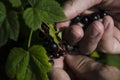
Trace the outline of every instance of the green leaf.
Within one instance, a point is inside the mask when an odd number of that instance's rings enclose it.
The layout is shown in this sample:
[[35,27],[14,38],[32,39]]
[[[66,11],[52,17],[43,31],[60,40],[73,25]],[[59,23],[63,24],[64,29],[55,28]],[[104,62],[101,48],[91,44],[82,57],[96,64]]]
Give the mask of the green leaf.
[[22,2],[21,4],[21,0],[9,0],[9,1],[12,5],[13,7],[17,7],[21,6]]
[[119,65],[120,59],[120,55],[107,55],[105,60],[106,62],[106,64],[113,66],[114,66],[120,69],[120,63]]
[[0,4],[0,28],[2,24],[6,17],[6,10],[5,6],[1,1]]
[[11,79],[20,80],[49,80],[47,74],[47,72],[49,72],[51,68],[51,64],[48,61],[49,59],[46,54],[46,50],[41,46],[36,45],[32,47],[28,50],[30,51],[25,51],[24,49],[20,48],[13,48],[10,53],[7,60],[6,67],[6,72],[9,78],[10,77]]
[[62,40],[62,32],[58,32],[58,35],[56,36],[60,37],[58,38]]
[[36,8],[39,8],[41,14],[41,18],[43,22],[50,23],[52,23],[60,21],[66,18],[64,14],[62,9],[61,8],[59,3],[58,3],[54,0],[41,0],[37,6],[36,4]]
[[91,55],[90,53],[90,57],[95,58],[100,58],[99,54],[97,53],[99,52],[94,51]]
[[27,69],[25,76],[25,79],[23,80],[36,80],[35,73],[33,73],[32,68],[31,70],[30,65]]
[[0,30],[0,47],[6,44],[8,40],[8,35],[9,35],[7,27],[1,27]]
[[28,0],[28,1],[32,7],[37,6],[35,5],[39,5],[37,4],[41,1],[39,0]]
[[38,9],[33,8],[29,8],[25,10],[23,15],[25,22],[28,26],[34,30],[38,29],[39,28],[40,28],[42,22],[41,19],[40,13]]
[[53,38],[54,42],[58,44],[59,42],[57,35],[58,31],[56,30],[55,29],[54,25],[52,24],[47,25],[49,26],[49,35]]
[[34,71],[34,72],[36,75],[37,80],[48,80],[47,72],[51,69],[51,66],[48,61],[49,60],[46,54],[46,50],[41,46],[36,46],[38,45],[31,47],[29,51],[30,51],[31,59],[31,64],[32,68]]
[[44,47],[37,45],[34,46],[29,49],[29,51],[31,55],[31,57],[35,57],[37,61],[38,59],[39,63],[43,65],[46,72],[48,72],[51,68],[51,66],[50,66],[48,61],[49,59],[46,53],[46,49],[45,51]]
[[9,29],[9,38],[13,40],[17,41],[19,34],[19,24],[18,17],[16,12],[12,12],[10,13],[9,13],[6,23],[6,27],[10,28]]
[[58,3],[54,0],[49,0],[51,1],[47,0],[39,0],[41,1],[37,0],[28,0],[29,2],[32,6],[32,8],[29,8],[25,10],[23,15],[25,22],[26,23],[28,27],[32,28],[34,30],[38,29],[38,27],[39,29],[42,22],[47,23],[54,23],[62,20],[66,18],[59,4],[60,3]]
[[13,48],[10,53],[8,57],[7,63],[6,66],[6,72],[9,77],[13,79],[22,80],[24,80],[27,69],[29,62],[29,56],[28,52],[20,48]]
[[5,19],[1,27],[0,28],[0,47],[6,44],[8,40],[8,38],[9,38],[13,40],[17,41],[19,34],[19,23],[17,15],[15,12],[9,12],[9,13]]

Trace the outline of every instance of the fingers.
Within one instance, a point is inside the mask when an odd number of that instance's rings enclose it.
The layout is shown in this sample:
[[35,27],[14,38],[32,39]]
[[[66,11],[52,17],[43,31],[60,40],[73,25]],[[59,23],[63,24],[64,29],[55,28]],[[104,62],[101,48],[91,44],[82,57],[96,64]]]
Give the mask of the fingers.
[[67,20],[69,20],[73,18],[81,13],[86,10],[92,7],[93,6],[98,4],[101,3],[102,0],[88,0],[90,1],[82,0],[68,0],[63,7],[63,10],[67,17]]
[[49,73],[50,75],[50,80],[71,80],[67,73],[62,69],[55,68]]
[[54,65],[53,63],[53,68],[56,68],[63,69],[64,63],[63,62],[64,58],[62,57],[61,57],[57,59],[53,59]]
[[106,16],[103,20],[103,24],[105,28],[105,31],[100,42],[98,46],[98,50],[104,52],[104,53],[115,54],[119,54],[120,52],[120,48],[119,50],[120,46],[120,39],[119,35],[120,37],[120,32],[114,25],[113,19],[109,16]]
[[64,28],[64,27],[68,27],[71,19],[72,19],[81,13],[95,5],[100,3],[103,1],[101,0],[87,0],[89,1],[83,0],[69,0],[64,4],[63,9],[63,10],[67,18],[67,19],[61,22],[57,23],[57,25],[56,25],[59,30],[60,28],[60,30]]
[[81,27],[79,26],[81,25],[73,25],[71,26],[67,29],[65,30],[63,35],[63,39],[69,43],[69,44],[74,45],[83,37],[84,33]]
[[54,59],[54,62],[52,70],[49,72],[49,76],[50,80],[70,80],[70,78],[67,73],[63,70],[63,63],[64,65],[63,61],[64,59],[65,58],[61,57],[57,59]]
[[68,65],[72,70],[78,78],[81,77],[87,80],[120,80],[120,72],[117,68],[109,66],[102,65],[101,63],[96,62],[93,60],[85,56],[78,55],[74,56],[76,55],[67,55],[65,59]]
[[94,51],[96,48],[100,40],[101,39],[104,32],[104,28],[103,24],[99,21],[95,21],[89,26],[88,27],[88,28],[85,32],[85,34],[82,40],[80,41],[78,46],[80,54],[88,54]]

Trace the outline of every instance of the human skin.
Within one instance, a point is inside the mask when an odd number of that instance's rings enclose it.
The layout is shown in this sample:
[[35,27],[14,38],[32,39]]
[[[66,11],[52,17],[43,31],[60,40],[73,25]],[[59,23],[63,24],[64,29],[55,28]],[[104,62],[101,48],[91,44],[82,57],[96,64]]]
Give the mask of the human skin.
[[[92,49],[97,49],[97,50],[105,53],[114,54],[119,54],[120,52],[120,30],[119,32],[120,26],[120,5],[119,7],[120,1],[118,0],[106,0],[106,2],[101,2],[101,0],[88,0],[90,1],[82,0],[71,0],[67,2],[66,5],[63,6],[64,13],[66,14],[67,18],[65,21],[59,22],[56,27],[62,31],[64,31],[64,36],[63,34],[64,39],[71,43],[69,44],[75,45],[73,44],[79,43],[80,53],[87,54],[91,53],[94,50]],[[104,17],[103,21],[96,21],[89,25],[87,30],[84,33],[83,30],[81,27],[80,22],[79,24],[75,24],[70,26],[70,23],[71,19],[78,15],[83,13],[87,9],[91,8],[93,5],[97,5],[94,7],[97,9],[104,9],[109,11],[109,14],[112,16],[108,16]],[[69,37],[67,36],[68,34],[72,36]],[[94,36],[95,34],[97,35],[96,37]],[[84,50],[84,51],[81,50],[85,49]],[[86,43],[87,41],[87,45]]]
[[[75,45],[77,42],[79,45],[79,51],[77,54],[75,52],[67,53],[67,55],[58,59],[54,59],[53,69],[52,69],[50,73],[51,75],[51,80],[120,80],[120,70],[112,66],[104,65],[100,63],[95,61],[92,59],[85,56],[79,54],[89,54],[95,50],[110,54],[120,54],[120,30],[120,8],[119,3],[120,5],[120,0],[104,0],[102,3],[102,0],[69,0],[64,4],[63,8],[63,12],[64,11],[67,17],[67,19],[61,22],[60,22],[56,25],[59,30],[64,31],[64,36],[63,34],[64,39],[69,41],[71,43],[69,44]],[[89,25],[87,30],[84,32],[82,29],[81,24],[79,24],[69,25],[71,20],[72,19],[76,16],[80,14],[82,14],[87,10],[95,5],[96,10],[97,9],[103,9],[108,10],[111,16],[105,16],[102,21],[95,21]],[[66,38],[67,34],[71,35],[71,36]],[[67,65],[67,71],[65,67],[66,67],[65,64]],[[76,54],[77,55],[70,55],[72,54]]]

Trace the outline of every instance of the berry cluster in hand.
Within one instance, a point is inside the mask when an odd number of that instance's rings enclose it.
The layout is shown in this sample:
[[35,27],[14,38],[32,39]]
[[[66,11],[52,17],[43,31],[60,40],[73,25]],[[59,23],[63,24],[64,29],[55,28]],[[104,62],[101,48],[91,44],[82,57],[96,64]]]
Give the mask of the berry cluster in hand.
[[[61,42],[58,44],[56,44],[52,38],[47,34],[44,33],[49,33],[48,30],[49,32],[49,27],[45,24],[43,23],[41,27],[42,27],[40,31],[39,32],[39,36],[43,38],[44,42],[43,40],[43,45],[45,48],[50,59],[50,60],[54,58],[59,58],[60,56],[64,56],[66,52],[73,51],[78,51],[77,47],[74,47],[63,41],[59,41]],[[83,16],[78,16],[74,18],[71,22],[73,23],[71,24],[79,23],[79,22],[83,24],[85,26],[83,27],[84,29],[88,27],[87,26],[91,23],[96,20],[102,19],[104,16],[108,15],[108,12],[107,11],[103,11],[101,12],[93,13],[89,15]]]
[[102,12],[91,13],[93,14],[82,16],[76,16],[73,20],[72,18],[72,22],[71,20],[72,24],[79,23],[79,22],[83,24],[85,26],[82,28],[86,29],[88,25],[92,23],[93,21],[101,19],[105,16],[108,15],[108,12],[103,10],[100,11]]

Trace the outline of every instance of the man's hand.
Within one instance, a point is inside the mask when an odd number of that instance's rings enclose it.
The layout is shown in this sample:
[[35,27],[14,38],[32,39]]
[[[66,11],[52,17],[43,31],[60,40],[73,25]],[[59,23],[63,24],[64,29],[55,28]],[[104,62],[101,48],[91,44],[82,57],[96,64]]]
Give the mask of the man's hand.
[[[68,41],[71,45],[75,45],[77,42],[79,45],[79,50],[81,54],[88,54],[95,50],[97,50],[105,53],[114,54],[119,54],[120,52],[120,30],[119,32],[120,26],[120,20],[119,15],[120,17],[120,11],[119,9],[120,7],[118,3],[120,3],[120,1],[114,0],[105,0],[105,2],[101,2],[104,0],[87,0],[89,1],[83,0],[69,0],[68,3],[67,1],[63,7],[63,9],[67,17],[67,19],[66,20],[61,22],[57,24],[57,28],[64,32],[63,37],[66,41]],[[72,25],[70,25],[70,23],[71,19],[80,14],[84,14],[87,9],[91,9],[89,8],[94,8],[100,10],[98,9],[103,9],[108,10],[111,16],[108,16],[104,17],[102,21],[95,21],[89,25],[86,31],[84,32],[80,23]],[[71,36],[68,36],[69,35]]]
[[58,59],[55,59],[54,61],[53,68],[50,73],[50,80],[120,80],[120,70],[119,70],[116,68],[111,66],[107,66],[97,62],[85,56],[77,55],[71,55],[67,54],[65,58],[65,62],[68,64],[64,64],[63,62],[64,58],[62,57]]

